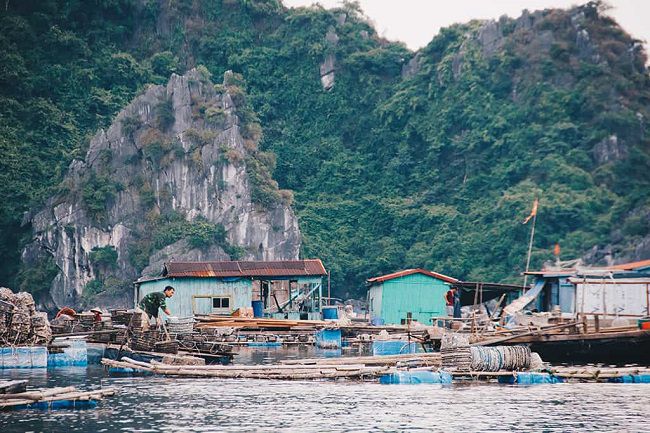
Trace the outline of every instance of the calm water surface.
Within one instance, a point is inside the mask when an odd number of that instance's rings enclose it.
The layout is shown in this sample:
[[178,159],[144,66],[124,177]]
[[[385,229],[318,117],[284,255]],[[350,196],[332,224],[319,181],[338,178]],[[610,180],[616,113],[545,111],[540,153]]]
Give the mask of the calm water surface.
[[[53,386],[76,385],[85,389],[114,385],[120,390],[117,396],[103,400],[96,409],[43,411],[29,410],[0,413],[0,432],[152,432],[156,431],[203,432],[215,431],[248,432],[331,432],[490,431],[650,431],[650,384],[560,384],[525,387],[501,385],[382,385],[373,383],[268,381],[241,379],[185,379],[154,377],[108,377],[99,366],[41,371],[0,371],[0,378],[29,378],[31,386]],[[257,351],[242,351],[238,362],[257,362],[287,356],[287,351]]]

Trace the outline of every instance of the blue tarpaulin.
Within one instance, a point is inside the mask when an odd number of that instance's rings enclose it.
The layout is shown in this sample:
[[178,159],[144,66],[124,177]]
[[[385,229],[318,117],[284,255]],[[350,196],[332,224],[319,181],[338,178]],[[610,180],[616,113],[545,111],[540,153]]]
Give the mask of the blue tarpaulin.
[[545,283],[544,279],[540,279],[540,280],[536,282],[535,286],[529,290],[524,294],[515,300],[511,303],[504,307],[503,312],[506,315],[512,315],[519,311],[523,309],[535,299],[539,295],[543,288]]

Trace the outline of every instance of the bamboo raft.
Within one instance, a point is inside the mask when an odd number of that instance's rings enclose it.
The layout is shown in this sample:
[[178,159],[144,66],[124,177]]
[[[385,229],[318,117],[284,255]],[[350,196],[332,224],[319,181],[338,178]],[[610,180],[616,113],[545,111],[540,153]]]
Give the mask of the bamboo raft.
[[291,320],[281,319],[259,318],[248,318],[240,317],[208,315],[206,316],[196,316],[195,329],[203,329],[221,327],[227,327],[243,329],[294,329],[301,328],[307,330],[311,330],[324,327],[330,323],[325,321],[311,320]]
[[613,367],[597,367],[590,366],[586,367],[552,367],[549,372],[554,376],[569,379],[574,379],[594,381],[599,381],[614,378],[619,378],[627,376],[650,375],[650,367],[644,367],[640,366],[636,367],[623,367],[619,368]]
[[97,390],[87,391],[81,391],[72,386],[66,387],[59,387],[21,392],[17,393],[6,393],[0,394],[0,410],[21,409],[38,408],[45,409],[54,408],[58,406],[71,407],[91,407],[95,406],[97,401],[105,397],[114,395],[116,392],[115,388],[105,388]]
[[125,369],[168,376],[197,377],[232,378],[270,379],[279,380],[303,380],[336,379],[364,380],[373,379],[387,372],[390,367],[384,366],[368,366],[364,364],[322,365],[285,365],[281,364],[265,365],[240,365],[226,366],[208,365],[204,366],[174,365],[152,361],[148,363],[136,361],[124,356],[120,361],[102,359],[102,364],[110,368]]
[[[308,380],[341,379],[364,381],[375,381],[381,376],[406,373],[427,372],[452,375],[453,382],[479,381],[490,382],[497,380],[501,383],[515,383],[518,376],[546,376],[551,381],[531,383],[582,382],[609,382],[632,377],[637,379],[630,382],[648,382],[650,377],[650,367],[625,367],[621,368],[585,366],[581,367],[554,367],[538,371],[447,371],[439,367],[440,360],[431,354],[417,354],[427,356],[416,358],[406,355],[384,356],[329,359],[310,359],[285,361],[279,364],[265,365],[236,365],[232,366],[198,365],[174,365],[153,361],[147,363],[134,360],[126,357],[119,361],[103,359],[102,364],[110,368],[124,369],[168,376],[202,378],[208,377],[219,378],[242,378],[276,380]],[[414,368],[412,364],[405,368],[403,363],[414,360],[425,362]],[[500,381],[509,378],[515,382]]]

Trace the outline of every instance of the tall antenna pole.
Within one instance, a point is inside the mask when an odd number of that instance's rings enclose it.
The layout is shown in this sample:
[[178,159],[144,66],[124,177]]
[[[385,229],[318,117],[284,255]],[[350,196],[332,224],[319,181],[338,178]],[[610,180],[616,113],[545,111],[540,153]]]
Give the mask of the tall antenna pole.
[[533,220],[532,225],[530,238],[529,242],[527,258],[525,271],[524,278],[524,290],[526,290],[527,284],[527,280],[528,276],[527,273],[529,270],[530,261],[531,257],[533,241],[534,237],[536,220],[536,211],[533,216]]
[[332,305],[331,300],[331,272],[329,269],[327,272],[328,279],[327,284],[328,282],[328,290],[327,288],[328,295],[328,299],[327,306]]

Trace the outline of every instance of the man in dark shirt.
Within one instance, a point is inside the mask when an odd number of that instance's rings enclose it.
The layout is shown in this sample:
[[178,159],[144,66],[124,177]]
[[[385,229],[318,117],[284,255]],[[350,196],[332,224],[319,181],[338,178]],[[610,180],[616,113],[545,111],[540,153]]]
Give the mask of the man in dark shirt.
[[146,295],[139,303],[140,308],[145,311],[149,319],[155,318],[157,321],[159,309],[162,309],[166,315],[172,315],[166,304],[166,299],[170,298],[174,295],[175,289],[171,286],[166,286],[163,292],[153,292]]

